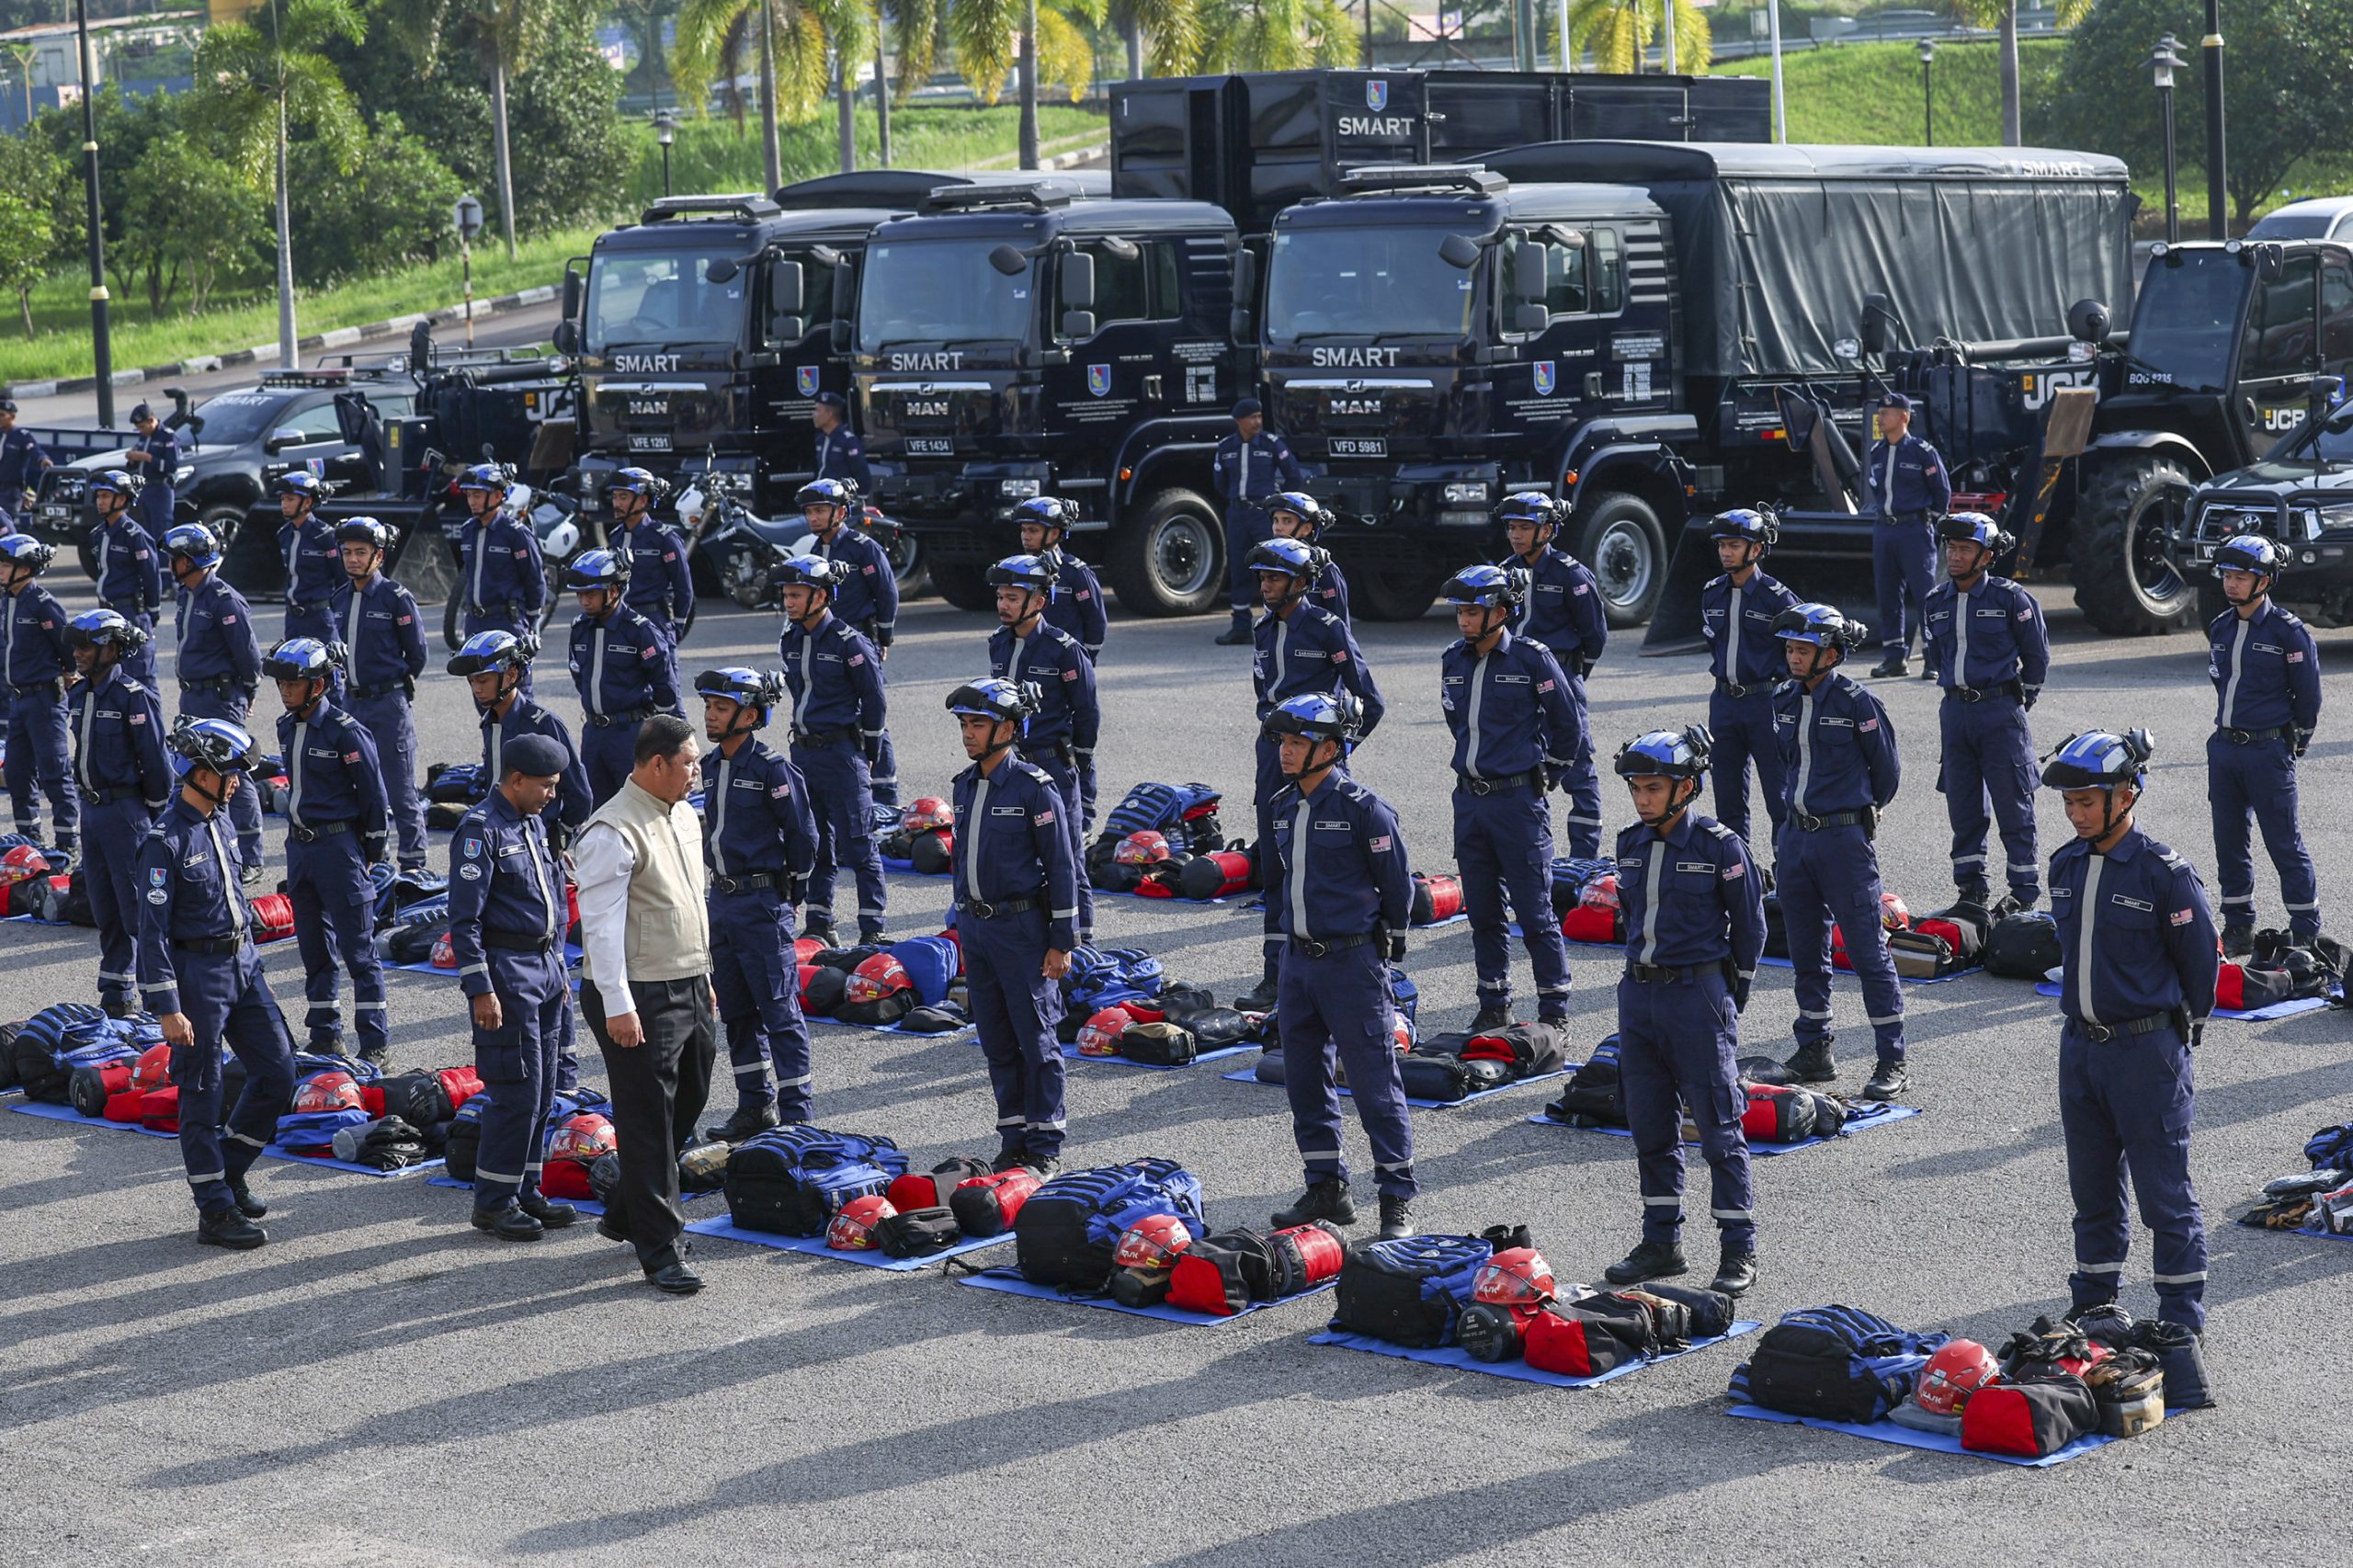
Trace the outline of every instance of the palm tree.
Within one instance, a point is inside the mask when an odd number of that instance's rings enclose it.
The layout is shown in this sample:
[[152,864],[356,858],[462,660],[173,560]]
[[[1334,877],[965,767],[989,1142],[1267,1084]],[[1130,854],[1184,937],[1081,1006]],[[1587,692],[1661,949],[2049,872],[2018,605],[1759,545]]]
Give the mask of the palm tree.
[[[1603,72],[1628,73],[1640,71],[1645,50],[1661,36],[1666,0],[1570,0],[1567,17],[1572,51],[1591,54],[1597,67]],[[1686,74],[1704,74],[1712,58],[1711,35],[1704,14],[1692,0],[1673,0],[1675,21],[1674,32],[1677,71]],[[1557,40],[1557,25],[1549,35]]]
[[355,167],[365,140],[358,107],[333,62],[322,51],[338,40],[357,43],[364,35],[364,23],[349,0],[272,0],[261,9],[261,26],[235,21],[212,27],[195,51],[193,114],[216,136],[232,165],[256,185],[274,176],[281,369],[299,368],[290,226],[287,149],[290,125],[306,128],[345,174]]
[[1211,73],[1355,65],[1359,59],[1361,40],[1357,18],[1351,16],[1343,0],[1204,0],[1199,22],[1201,45],[1192,69]]
[[1191,70],[1201,51],[1201,6],[1198,0],[1111,0],[1108,16],[1125,44],[1127,74],[1131,80],[1151,75],[1182,74]]
[[[782,185],[779,120],[805,121],[818,111],[835,82],[833,56],[837,42],[845,59],[861,58],[872,31],[873,0],[686,0],[678,14],[671,60],[672,78],[682,105],[699,107],[706,101],[712,82],[734,77],[748,47],[758,51],[764,148],[764,171],[770,191]],[[854,81],[854,70],[839,74]]]
[[[1999,68],[2003,100],[2002,114],[2004,145],[2022,145],[2020,74],[2018,28],[2018,0],[1953,0],[1952,10],[1958,19],[1969,26],[1999,29]],[[2089,13],[2096,0],[2055,0],[2056,22],[2061,28],[2073,28]]]
[[389,21],[391,33],[418,59],[426,76],[434,74],[445,40],[486,56],[491,69],[494,170],[502,229],[508,260],[517,256],[507,97],[509,76],[528,67],[563,16],[563,0],[383,0],[381,10]]

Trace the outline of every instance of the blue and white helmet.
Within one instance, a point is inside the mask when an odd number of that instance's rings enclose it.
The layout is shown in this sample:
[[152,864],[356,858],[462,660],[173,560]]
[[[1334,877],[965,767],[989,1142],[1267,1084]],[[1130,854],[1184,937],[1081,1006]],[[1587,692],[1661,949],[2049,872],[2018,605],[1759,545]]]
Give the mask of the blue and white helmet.
[[1733,540],[1756,543],[1768,553],[1778,541],[1778,524],[1769,515],[1758,509],[1743,507],[1726,510],[1711,520],[1708,534],[1711,540]]
[[2046,759],[2041,777],[2045,787],[2060,790],[2107,788],[2128,783],[2139,788],[2144,780],[2146,766],[2154,751],[2154,740],[2147,730],[2137,728],[2122,733],[2094,730],[2069,736]]
[[540,651],[537,638],[528,633],[520,635],[506,630],[494,629],[480,631],[468,638],[446,667],[449,675],[466,677],[494,670],[527,668]]
[[1540,528],[1557,528],[1563,517],[1564,507],[1557,498],[1541,491],[1525,490],[1507,496],[1496,506],[1494,516],[1495,523],[1506,526],[1515,521],[1530,521]]
[[960,716],[974,716],[1015,722],[1026,732],[1028,721],[1042,708],[1042,693],[1037,686],[993,676],[958,686],[946,699],[946,710]]
[[2003,530],[1992,517],[1983,513],[1972,511],[1960,511],[1949,515],[1938,520],[1937,530],[1940,538],[1949,542],[1974,542],[1993,555],[1999,555],[2013,548],[2017,541]]
[[504,463],[487,462],[476,463],[466,470],[459,483],[460,490],[503,494],[512,486],[513,471]]
[[700,673],[695,679],[695,688],[699,695],[725,697],[742,706],[758,710],[763,720],[786,699],[786,684],[781,674],[744,666],[728,666]]
[[2214,574],[2218,577],[2225,571],[2241,571],[2252,573],[2274,582],[2287,562],[2287,552],[2277,541],[2263,534],[2245,533],[2231,538],[2216,551],[2213,562]]
[[1663,777],[1677,779],[1696,779],[1706,773],[1711,764],[1712,739],[1705,725],[1692,724],[1679,732],[1665,730],[1650,731],[1623,744],[1615,757],[1614,769],[1621,778]]
[[800,488],[795,496],[795,508],[804,509],[815,505],[854,509],[859,497],[855,483],[838,479],[825,478],[813,481]]
[[102,608],[83,612],[70,619],[65,634],[69,647],[112,643],[127,653],[147,643],[148,633],[116,610]]
[[1361,725],[1362,709],[1354,694],[1343,690],[1327,693],[1310,693],[1293,697],[1278,705],[1262,722],[1261,737],[1275,742],[1286,734],[1300,734],[1310,738],[1336,740],[1345,747],[1352,744]]
[[777,572],[779,587],[801,585],[835,592],[850,574],[847,563],[811,552],[789,558]]
[[321,478],[305,468],[290,470],[274,482],[273,494],[277,495],[296,494],[315,503],[324,498],[329,492]]
[[14,533],[0,538],[0,564],[25,568],[36,575],[47,568],[53,557],[53,548],[48,543],[27,533]]
[[134,497],[143,487],[143,479],[119,468],[102,472],[93,476],[88,484],[87,494],[93,498],[101,491],[112,492],[129,497]]
[[998,560],[987,570],[986,580],[991,586],[1016,586],[1038,593],[1050,593],[1056,582],[1056,574],[1051,565],[1040,556],[1031,554],[1017,554]]
[[1319,551],[1303,541],[1286,538],[1268,540],[1254,546],[1245,560],[1245,565],[1251,572],[1281,574],[1312,582],[1320,571]]
[[342,644],[330,644],[311,637],[303,636],[286,639],[270,649],[262,661],[262,673],[272,680],[330,680],[345,660]]
[[1013,519],[1017,525],[1035,525],[1045,528],[1067,530],[1077,518],[1078,509],[1075,504],[1058,496],[1040,495],[1026,500],[1014,508]]
[[1524,603],[1529,589],[1529,574],[1523,569],[1481,563],[1465,566],[1449,578],[1440,589],[1439,598],[1451,606],[1511,609]]
[[374,517],[357,516],[345,520],[338,525],[336,534],[338,544],[358,542],[366,544],[380,553],[389,551],[393,541],[393,529]]
[[198,765],[222,775],[252,770],[259,766],[260,756],[249,732],[228,721],[211,718],[181,718],[165,740],[175,777],[184,778]]
[[568,592],[582,592],[601,589],[620,590],[628,583],[631,573],[631,556],[626,552],[605,549],[596,549],[582,553],[566,567],[564,586]]
[[185,557],[198,569],[210,570],[221,564],[223,553],[220,540],[211,528],[201,523],[188,523],[175,527],[166,531],[161,542],[167,557]]
[[1867,624],[1848,619],[1834,607],[1817,602],[1799,604],[1779,613],[1773,623],[1773,636],[1784,642],[1796,642],[1847,653],[1860,646],[1868,636]]

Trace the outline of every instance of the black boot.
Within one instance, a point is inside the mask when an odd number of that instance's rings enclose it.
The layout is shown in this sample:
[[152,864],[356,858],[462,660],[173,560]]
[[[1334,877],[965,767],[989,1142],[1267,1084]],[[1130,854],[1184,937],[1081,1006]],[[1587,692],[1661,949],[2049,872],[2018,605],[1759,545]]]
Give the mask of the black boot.
[[879,921],[860,920],[858,945],[881,947],[890,945],[884,924]]
[[1292,1205],[1272,1214],[1272,1222],[1276,1229],[1287,1229],[1322,1220],[1343,1225],[1354,1223],[1358,1216],[1346,1184],[1335,1176],[1313,1183]]
[[832,915],[813,915],[804,920],[801,928],[801,935],[818,941],[827,949],[835,946],[835,934]]
[[1712,1290],[1734,1298],[1742,1296],[1755,1285],[1757,1277],[1756,1257],[1753,1249],[1736,1251],[1728,1246],[1721,1254],[1719,1267],[1710,1286]]
[[543,1233],[542,1224],[523,1210],[517,1203],[510,1203],[495,1210],[475,1209],[471,1220],[474,1228],[508,1241],[531,1241],[540,1239]]
[[1475,1035],[1498,1031],[1509,1028],[1515,1020],[1508,1002],[1491,1001],[1483,1004],[1471,1024],[1469,1032]]
[[1908,1086],[1908,1076],[1904,1060],[1893,1058],[1881,1058],[1872,1074],[1859,1093],[1863,1099],[1883,1102],[1893,1100]]
[[1814,1040],[1800,1042],[1798,1050],[1782,1064],[1789,1082],[1801,1084],[1836,1081],[1837,1071],[1832,1053],[1834,1036],[1826,1034]]
[[237,1210],[246,1218],[256,1220],[265,1217],[268,1211],[267,1204],[254,1195],[245,1178],[239,1178],[229,1183],[233,1198]]
[[1608,1266],[1604,1271],[1606,1279],[1613,1285],[1634,1285],[1652,1279],[1682,1275],[1688,1267],[1681,1247],[1677,1243],[1644,1240],[1619,1263]]
[[1234,998],[1232,1005],[1236,1010],[1247,1013],[1265,1013],[1273,1011],[1276,1007],[1279,986],[1279,960],[1271,956],[1265,960],[1264,974],[1257,987]]
[[1247,645],[1253,641],[1253,622],[1247,612],[1236,611],[1228,629],[1214,639],[1216,645],[1226,646]]
[[267,1233],[232,1205],[200,1211],[197,1238],[202,1244],[234,1250],[250,1250],[260,1247],[267,1242]]
[[707,1130],[706,1136],[710,1139],[732,1144],[744,1142],[759,1132],[779,1124],[778,1112],[773,1103],[740,1105],[724,1123]]
[[2254,926],[2251,922],[2242,923],[2226,923],[2222,931],[2222,952],[2225,959],[2237,960],[2251,956],[2253,952]]
[[1401,1239],[1415,1234],[1411,1210],[1411,1199],[1402,1197],[1381,1196],[1379,1205],[1380,1215],[1379,1240]]
[[565,1228],[574,1223],[579,1217],[580,1211],[569,1203],[551,1201],[541,1193],[526,1189],[518,1194],[517,1206],[524,1214],[538,1221],[544,1231]]
[[1880,664],[1871,668],[1868,675],[1874,678],[1899,677],[1906,674],[1907,663],[1905,654],[1899,649],[1886,654]]

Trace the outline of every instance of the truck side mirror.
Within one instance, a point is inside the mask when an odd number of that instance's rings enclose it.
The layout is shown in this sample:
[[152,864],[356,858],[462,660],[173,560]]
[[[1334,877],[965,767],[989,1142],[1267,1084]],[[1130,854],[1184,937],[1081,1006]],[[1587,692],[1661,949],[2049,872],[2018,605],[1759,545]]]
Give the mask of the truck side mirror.
[[771,316],[768,325],[767,336],[770,344],[779,346],[796,344],[808,334],[807,318],[799,314]]
[[567,265],[563,280],[561,316],[567,321],[576,321],[581,313],[585,290],[583,278],[575,267]]
[[1859,335],[1862,354],[1874,358],[1881,356],[1886,349],[1889,322],[1893,312],[1893,303],[1888,294],[1874,291],[1866,293],[1863,299]]
[[830,324],[829,348],[832,353],[838,356],[847,356],[851,350],[851,324],[847,318],[836,316]]
[[1245,308],[1237,305],[1229,312],[1229,338],[1235,343],[1247,343],[1255,340],[1256,333],[1252,312]]
[[1002,244],[994,247],[988,254],[989,264],[995,271],[1008,278],[1021,277],[1029,268],[1029,258],[1017,248],[1010,244]]
[[2109,334],[2111,320],[2108,308],[2103,301],[2089,298],[2076,301],[2067,311],[2066,324],[2069,336],[2080,342],[2095,345],[2104,342]]
[[[1060,290],[1062,302],[1067,311],[1075,313],[1091,312],[1096,301],[1096,268],[1093,257],[1083,253],[1072,252],[1062,256],[1060,271]],[[1064,335],[1086,335],[1070,334]]]
[[1067,339],[1077,340],[1091,337],[1096,333],[1096,316],[1093,312],[1085,310],[1074,310],[1063,312],[1060,325],[1060,335]]
[[770,268],[771,297],[770,311],[777,315],[796,315],[803,313],[805,305],[806,278],[805,268],[801,262],[788,260],[776,262]]
[[1254,300],[1257,291],[1259,257],[1256,252],[1245,247],[1238,252],[1235,262],[1233,289],[1235,299],[1245,304]]
[[558,352],[568,357],[578,355],[580,347],[580,330],[577,323],[570,319],[559,320],[552,330],[551,342]]
[[1512,329],[1516,334],[1529,335],[1542,333],[1549,324],[1550,316],[1546,306],[1540,302],[1522,302],[1514,307],[1512,316]]
[[1512,257],[1512,291],[1517,300],[1524,303],[1534,303],[1540,309],[1549,293],[1549,254],[1543,243],[1529,239],[1519,244]]
[[1438,256],[1449,265],[1461,270],[1469,270],[1476,266],[1480,257],[1481,248],[1477,242],[1461,233],[1448,233],[1438,246]]
[[303,444],[310,438],[299,428],[288,426],[274,429],[264,443],[265,452],[273,455],[287,448]]

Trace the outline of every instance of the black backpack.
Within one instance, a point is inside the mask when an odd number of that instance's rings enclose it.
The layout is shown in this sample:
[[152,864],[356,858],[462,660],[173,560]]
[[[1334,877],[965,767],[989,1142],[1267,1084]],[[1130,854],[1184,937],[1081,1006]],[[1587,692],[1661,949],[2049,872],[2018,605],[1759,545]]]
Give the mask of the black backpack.
[[1732,1396],[1776,1411],[1859,1424],[1876,1422],[1908,1396],[1929,1354],[1946,1343],[1947,1335],[1913,1335],[1870,1312],[1836,1304],[1793,1311],[1762,1334],[1751,1359],[1734,1369]]
[[1552,1119],[1574,1126],[1625,1127],[1627,1123],[1618,1064],[1620,1037],[1614,1033],[1605,1038],[1574,1073],[1558,1098],[1544,1108],[1544,1114]]
[[953,1214],[948,1208],[935,1206],[896,1212],[877,1223],[873,1232],[878,1247],[893,1259],[929,1256],[948,1251],[961,1242],[961,1232]]
[[1984,967],[1993,975],[2037,982],[2063,960],[2054,919],[2045,911],[2029,911],[2011,915],[1995,923],[1988,933],[1983,955]]
[[1339,1277],[1333,1328],[1366,1335],[1407,1347],[1434,1348],[1454,1343],[1461,1309],[1471,1301],[1476,1273],[1496,1248],[1486,1236],[1419,1235],[1399,1239],[1362,1242],[1349,1246]]

